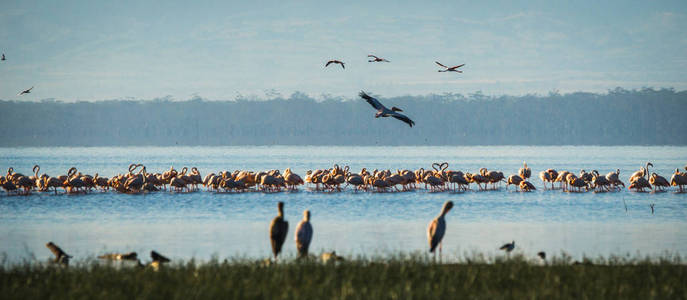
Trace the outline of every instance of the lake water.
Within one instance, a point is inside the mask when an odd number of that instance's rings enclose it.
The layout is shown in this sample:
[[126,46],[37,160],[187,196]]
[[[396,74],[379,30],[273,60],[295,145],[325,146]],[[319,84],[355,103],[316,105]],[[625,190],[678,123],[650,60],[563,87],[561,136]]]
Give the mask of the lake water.
[[[162,172],[170,167],[197,166],[204,177],[208,172],[240,169],[261,170],[290,168],[303,177],[308,169],[327,168],[336,163],[350,166],[352,171],[380,169],[429,169],[433,162],[450,162],[449,169],[476,172],[481,166],[514,175],[526,160],[533,172],[532,182],[540,189],[529,194],[503,189],[496,191],[456,193],[430,193],[424,190],[400,193],[320,193],[301,188],[299,192],[222,194],[207,192],[177,194],[169,192],[135,195],[96,192],[85,195],[54,195],[50,193],[34,193],[29,196],[0,196],[0,253],[4,253],[9,261],[51,257],[45,242],[53,241],[77,258],[90,257],[110,251],[136,251],[142,254],[154,249],[174,259],[209,259],[213,254],[221,258],[234,256],[267,257],[271,254],[268,237],[269,222],[276,214],[276,203],[283,200],[290,231],[284,248],[287,255],[295,255],[293,233],[304,209],[311,209],[314,234],[311,251],[334,250],[345,255],[383,255],[400,251],[427,251],[426,229],[428,222],[438,214],[444,201],[453,200],[456,206],[447,216],[447,233],[444,239],[444,259],[451,259],[476,251],[495,256],[501,243],[516,240],[516,251],[531,255],[542,250],[554,255],[564,251],[575,257],[620,254],[656,255],[669,252],[687,256],[687,194],[676,194],[673,189],[664,193],[637,193],[626,190],[610,193],[566,193],[559,190],[543,190],[537,174],[547,168],[574,171],[597,169],[602,174],[620,168],[623,182],[649,160],[656,166],[650,170],[669,178],[675,168],[683,168],[687,162],[687,147],[524,147],[507,146],[485,147],[161,147],[89,148],[0,148],[0,168],[14,167],[15,171],[29,175],[34,164],[41,165],[41,171],[56,177],[74,165],[83,173],[110,176],[125,172],[130,163],[144,163],[149,172]],[[649,206],[652,202],[656,206],[653,215]]]

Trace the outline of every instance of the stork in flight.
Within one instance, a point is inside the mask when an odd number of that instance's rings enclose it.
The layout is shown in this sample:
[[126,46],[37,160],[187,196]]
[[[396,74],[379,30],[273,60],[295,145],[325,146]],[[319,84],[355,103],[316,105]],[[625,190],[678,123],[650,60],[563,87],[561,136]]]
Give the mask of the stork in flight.
[[368,55],[368,58],[373,58],[369,60],[367,61],[369,62],[390,62],[389,60],[375,56],[376,55]]
[[34,87],[32,85],[32,87],[19,93],[18,96],[21,96],[25,94],[31,93],[31,91]]
[[339,60],[330,60],[325,64],[325,68],[326,67],[333,63],[335,64],[339,64],[341,65],[343,69],[345,69],[344,62],[343,62]]
[[377,113],[375,114],[375,118],[384,117],[393,117],[406,123],[411,127],[416,123],[404,115],[397,112],[402,112],[402,110],[396,107],[393,107],[390,109],[387,108],[376,99],[368,95],[362,90],[359,95],[359,96],[366,100],[371,106],[377,110]]
[[459,68],[465,65],[466,64],[461,64],[456,66],[450,67],[448,67],[442,64],[437,61],[435,61],[436,64],[446,69],[442,70],[438,70],[438,72],[455,72],[462,73],[462,71],[457,69]]

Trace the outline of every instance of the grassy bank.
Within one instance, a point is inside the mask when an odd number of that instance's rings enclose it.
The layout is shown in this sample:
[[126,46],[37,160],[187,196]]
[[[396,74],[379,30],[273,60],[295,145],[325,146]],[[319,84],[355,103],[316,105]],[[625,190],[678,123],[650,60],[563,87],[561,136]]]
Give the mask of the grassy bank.
[[23,299],[88,299],[101,298],[124,299],[144,298],[149,299],[237,298],[292,299],[412,299],[441,298],[445,299],[468,298],[493,299],[505,298],[582,299],[586,298],[607,299],[611,298],[636,299],[687,299],[687,266],[677,258],[641,259],[598,259],[581,264],[574,264],[564,258],[544,263],[517,258],[506,260],[437,264],[423,258],[404,257],[388,259],[351,259],[335,264],[291,261],[268,265],[263,262],[239,260],[198,264],[191,262],[173,264],[155,271],[150,268],[115,267],[93,262],[80,262],[67,268],[35,264],[7,265],[0,269],[0,294],[2,298]]

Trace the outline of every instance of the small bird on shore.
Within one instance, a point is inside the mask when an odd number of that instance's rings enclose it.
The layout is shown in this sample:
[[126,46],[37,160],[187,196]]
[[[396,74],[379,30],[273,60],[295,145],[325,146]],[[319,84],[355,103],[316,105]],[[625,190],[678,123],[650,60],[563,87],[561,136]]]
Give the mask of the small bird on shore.
[[297,226],[295,234],[295,240],[297,249],[299,253],[299,257],[307,257],[309,248],[312,238],[313,234],[313,230],[312,226],[310,222],[310,211],[306,209],[303,213],[303,218]]
[[25,94],[31,93],[31,91],[34,87],[32,85],[32,87],[19,93],[19,94],[16,95],[21,96]]
[[69,259],[73,257],[67,254],[58,246],[52,242],[48,242],[45,246],[53,253],[55,257],[54,262],[68,266],[69,262]]
[[442,64],[437,61],[435,61],[436,64],[444,68],[444,70],[438,70],[438,72],[455,72],[462,73],[462,71],[457,69],[459,68],[465,65],[466,64],[462,64],[451,67],[448,67]]
[[389,60],[375,56],[376,55],[371,55],[368,55],[369,58],[373,58],[370,60],[367,61],[369,62],[390,62]]
[[499,249],[502,250],[507,251],[505,252],[509,253],[514,250],[515,246],[515,242],[513,240],[511,243],[507,243],[501,246]]
[[440,256],[441,258],[442,246],[442,239],[445,234],[446,228],[445,215],[450,211],[453,206],[453,201],[447,201],[443,206],[441,211],[439,215],[434,219],[430,223],[427,230],[427,235],[430,248],[429,251],[434,254],[434,258],[436,258],[436,251],[437,245],[439,248]]
[[284,218],[284,213],[283,211],[284,203],[280,201],[278,204],[278,214],[272,221],[269,228],[270,234],[270,238],[273,254],[276,261],[277,258],[279,253],[280,253],[288,232],[288,222]]
[[325,68],[326,67],[333,63],[336,64],[340,64],[344,70],[345,68],[344,62],[343,62],[339,60],[330,60],[325,64]]

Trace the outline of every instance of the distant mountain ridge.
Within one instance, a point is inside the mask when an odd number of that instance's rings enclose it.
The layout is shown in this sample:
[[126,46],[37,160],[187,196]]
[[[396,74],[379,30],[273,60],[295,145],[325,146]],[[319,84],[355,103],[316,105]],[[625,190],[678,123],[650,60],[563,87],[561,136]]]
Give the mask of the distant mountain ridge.
[[626,90],[618,88],[603,94],[585,93],[489,97],[479,93],[466,96],[455,94],[386,98],[376,95],[385,105],[400,107],[417,124],[412,128],[393,118],[374,118],[375,111],[362,98],[317,101],[301,93],[295,93],[288,99],[279,98],[261,101],[208,101],[200,100],[178,101],[158,100],[142,101],[120,100],[68,103],[53,101],[32,102],[0,101],[0,146],[43,146],[226,145],[687,145],[687,91],[676,92],[672,89],[657,89]]

